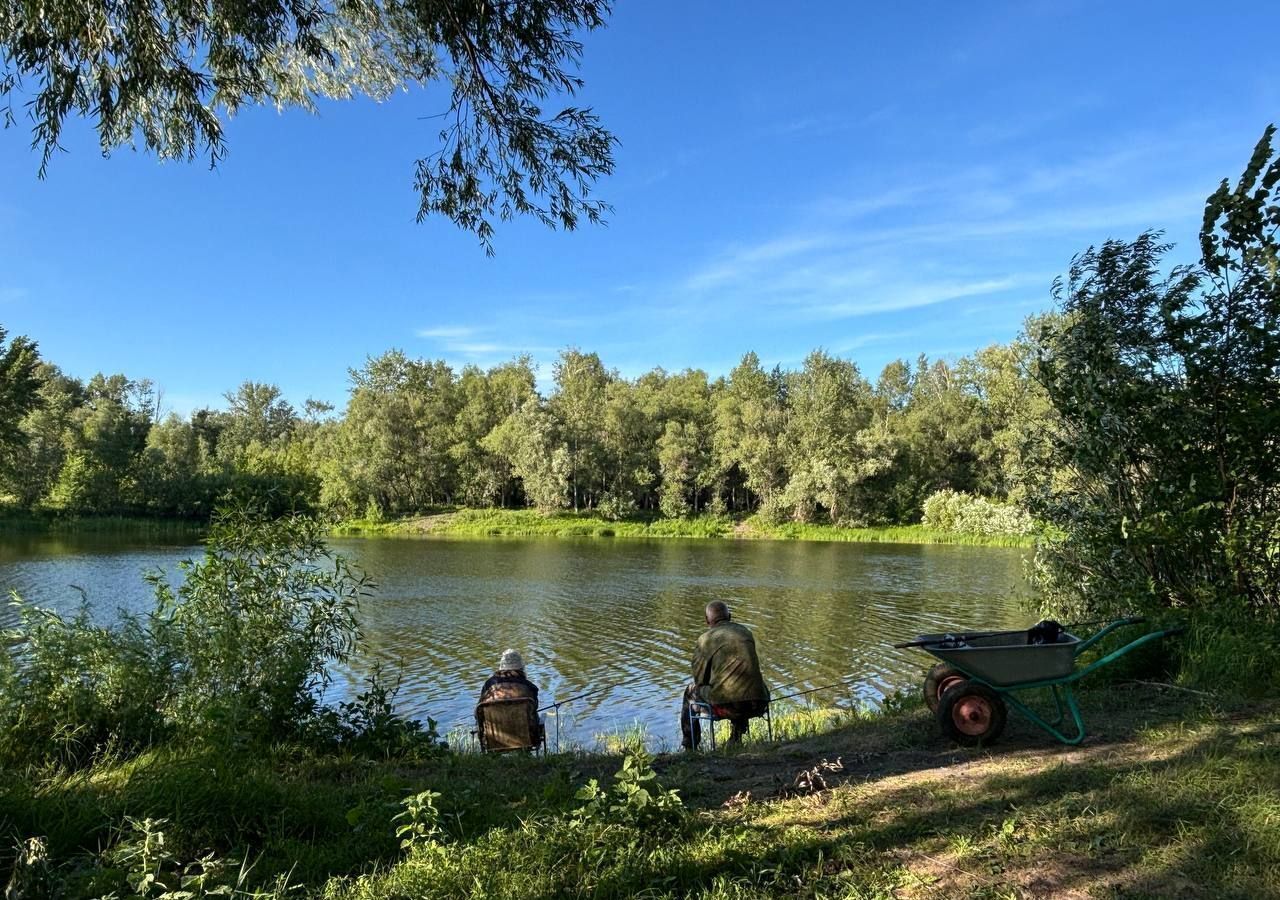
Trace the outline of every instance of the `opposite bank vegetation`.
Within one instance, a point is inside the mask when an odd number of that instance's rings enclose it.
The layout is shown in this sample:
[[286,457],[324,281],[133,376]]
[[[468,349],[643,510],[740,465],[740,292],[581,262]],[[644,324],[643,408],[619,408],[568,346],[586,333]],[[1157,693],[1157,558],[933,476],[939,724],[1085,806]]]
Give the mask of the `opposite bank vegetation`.
[[333,534],[348,536],[530,537],[671,538],[761,540],[794,540],[869,543],[946,544],[1022,547],[1033,547],[1038,536],[1030,518],[1018,509],[946,490],[927,499],[923,524],[858,528],[795,522],[772,523],[757,516],[741,519],[709,515],[686,518],[635,517],[613,520],[594,513],[561,513],[548,515],[532,510],[485,510],[463,509],[393,520],[351,519],[333,526]]

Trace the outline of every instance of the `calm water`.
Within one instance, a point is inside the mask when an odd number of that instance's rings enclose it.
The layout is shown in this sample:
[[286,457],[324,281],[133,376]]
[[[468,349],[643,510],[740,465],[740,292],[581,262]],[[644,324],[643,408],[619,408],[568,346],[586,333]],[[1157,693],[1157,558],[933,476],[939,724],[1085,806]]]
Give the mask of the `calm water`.
[[[857,544],[654,540],[353,540],[335,540],[334,547],[360,564],[379,584],[362,613],[367,646],[351,669],[337,674],[333,692],[348,694],[377,661],[404,668],[399,707],[408,714],[435,717],[443,731],[469,719],[477,690],[506,646],[520,650],[545,703],[597,687],[605,690],[562,708],[562,735],[582,742],[640,721],[659,742],[677,743],[676,696],[687,675],[689,652],[701,629],[701,608],[710,599],[728,600],[736,619],[752,627],[771,684],[798,683],[774,696],[853,677],[852,686],[812,695],[823,703],[873,702],[896,687],[917,684],[926,656],[887,646],[917,633],[951,629],[1019,626],[1030,620],[1018,603],[1026,589],[1021,575],[1023,551],[1000,548]],[[16,591],[30,601],[65,609],[78,604],[81,588],[99,618],[118,608],[145,609],[151,596],[140,574],[148,568],[175,573],[178,561],[200,555],[200,548],[112,536],[81,535],[65,537],[0,536],[0,592]],[[0,624],[13,620],[10,609],[2,610]]]

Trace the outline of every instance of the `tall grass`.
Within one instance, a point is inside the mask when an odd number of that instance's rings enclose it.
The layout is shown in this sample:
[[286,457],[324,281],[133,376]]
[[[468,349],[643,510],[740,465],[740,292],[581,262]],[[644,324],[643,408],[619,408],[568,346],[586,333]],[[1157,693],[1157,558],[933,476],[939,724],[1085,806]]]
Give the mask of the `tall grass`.
[[191,519],[109,515],[99,516],[69,516],[0,510],[0,533],[75,533],[189,537],[195,538],[206,534],[210,526],[207,521]]

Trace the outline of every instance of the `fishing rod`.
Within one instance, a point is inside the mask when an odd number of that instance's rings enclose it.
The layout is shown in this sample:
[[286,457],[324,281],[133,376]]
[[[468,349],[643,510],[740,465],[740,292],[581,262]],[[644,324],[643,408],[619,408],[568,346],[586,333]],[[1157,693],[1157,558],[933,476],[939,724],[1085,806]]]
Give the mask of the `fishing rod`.
[[560,707],[572,702],[637,682],[649,677],[648,674],[642,674],[624,681],[607,685],[580,693],[562,700],[554,702],[536,711],[540,713],[550,711],[555,720],[555,747],[558,754],[560,746],[560,717],[558,713]]
[[779,702],[797,697],[802,696],[839,686],[847,686],[856,683],[858,677],[851,675],[839,681],[829,684],[804,690],[791,693],[783,696],[769,699],[770,704]]
[[981,638],[1005,636],[1025,633],[1028,629],[1014,629],[1005,631],[976,632],[959,634],[948,633],[927,639],[918,639],[911,641],[892,644],[893,649],[903,649],[933,645],[946,642],[964,642]]
[[646,673],[624,681],[607,685],[580,693],[562,700],[554,702],[538,709],[538,713],[554,709],[558,710],[559,707],[580,699],[634,683],[649,677]]

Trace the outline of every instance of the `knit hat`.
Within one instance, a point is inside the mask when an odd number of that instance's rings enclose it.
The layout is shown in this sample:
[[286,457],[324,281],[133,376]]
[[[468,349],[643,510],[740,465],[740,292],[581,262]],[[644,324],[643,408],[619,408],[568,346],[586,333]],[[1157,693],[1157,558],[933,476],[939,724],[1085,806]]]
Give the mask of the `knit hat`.
[[513,649],[507,649],[501,656],[498,666],[498,670],[503,671],[523,671],[525,667],[524,662],[520,654]]

